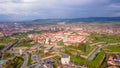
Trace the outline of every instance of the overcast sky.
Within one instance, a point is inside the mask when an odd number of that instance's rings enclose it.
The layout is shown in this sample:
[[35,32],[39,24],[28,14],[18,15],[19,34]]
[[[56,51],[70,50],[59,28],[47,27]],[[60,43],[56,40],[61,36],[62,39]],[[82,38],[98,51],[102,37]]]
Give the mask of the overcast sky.
[[90,17],[107,17],[120,16],[120,0],[0,0],[0,20],[26,20],[37,19],[56,18],[73,18]]

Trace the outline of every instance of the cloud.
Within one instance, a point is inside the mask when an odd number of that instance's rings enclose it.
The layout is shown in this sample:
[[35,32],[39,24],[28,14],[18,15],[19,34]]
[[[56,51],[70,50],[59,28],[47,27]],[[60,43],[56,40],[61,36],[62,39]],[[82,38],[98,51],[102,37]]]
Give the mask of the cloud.
[[120,9],[120,3],[114,3],[116,4],[112,4],[108,7],[115,9]]
[[[101,3],[102,1],[102,3],[106,1],[102,0],[98,0],[100,1],[92,0],[0,0],[0,6],[1,10],[0,8],[1,12],[0,13],[4,13],[8,14],[6,13],[11,14],[9,13],[14,14],[19,14],[20,13],[20,14],[24,13],[27,14],[24,12],[28,12],[29,14],[29,11],[33,11],[31,10],[36,9],[38,11],[37,9],[42,9],[42,10],[46,9],[50,10],[48,9],[68,9],[73,7],[74,9],[74,5],[76,8],[76,6],[80,6],[92,4],[94,3],[92,2],[97,3]],[[19,10],[20,12],[18,12]]]
[[22,2],[22,0],[0,0],[0,3],[18,3]]
[[[65,18],[70,17],[81,17],[98,16],[112,15],[109,13],[112,13],[115,9],[116,7],[119,11],[119,5],[115,3],[119,3],[118,0],[113,0],[115,1],[111,0],[0,0],[0,14],[7,15],[11,15],[15,16],[15,15],[19,17],[20,16],[24,16],[22,17],[26,16],[29,17],[29,16],[33,17],[48,18],[57,18],[61,17]],[[108,10],[108,5],[109,7],[110,10]]]

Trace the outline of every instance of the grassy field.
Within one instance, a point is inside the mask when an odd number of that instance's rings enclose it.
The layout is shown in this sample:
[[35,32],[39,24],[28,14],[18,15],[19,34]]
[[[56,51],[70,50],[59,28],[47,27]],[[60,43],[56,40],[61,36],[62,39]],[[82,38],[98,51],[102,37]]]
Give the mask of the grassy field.
[[20,68],[23,63],[24,59],[21,57],[17,57],[17,56],[12,60],[7,61],[5,65],[4,64],[4,68]]
[[30,40],[20,40],[20,42],[15,46],[18,47],[30,47],[37,44],[38,43],[32,43],[32,41]]
[[90,65],[96,68],[100,68],[99,67],[103,60],[105,56],[105,52],[103,51],[101,51],[96,57],[93,61],[91,61]]
[[0,50],[1,50],[7,45],[12,43],[16,41],[16,40],[10,37],[0,37]]
[[64,46],[64,44],[63,40],[62,40],[58,42],[57,45],[62,46]]
[[104,51],[101,51],[96,57],[95,59],[91,61],[85,60],[79,57],[73,56],[71,56],[71,61],[75,63],[77,65],[85,65],[89,67],[90,68],[99,68],[100,65],[102,61],[105,56],[105,55]]
[[39,53],[41,56],[42,58],[44,55],[44,50],[40,50]]
[[0,45],[7,45],[7,44],[15,42],[17,40],[10,38],[12,37],[0,37]]
[[66,50],[64,51],[70,54],[71,53],[75,53],[76,55],[76,53],[80,55],[81,55],[81,54],[86,56],[95,48],[97,47],[95,46],[90,46],[90,43],[85,43],[83,44],[78,44],[74,45],[66,46],[62,49]]
[[31,65],[32,61],[31,57],[32,55],[33,54],[29,54],[28,59],[28,61],[27,66]]
[[[86,43],[84,44],[74,45],[66,46],[63,48],[65,52],[63,53],[69,54],[71,57],[71,61],[75,63],[77,65],[85,65],[89,67],[90,68],[99,68],[103,65],[100,65],[105,57],[105,51],[103,50],[98,54],[97,55],[92,61],[86,60],[82,58],[80,58],[77,54],[81,55],[80,54],[87,56],[85,55],[87,55],[95,48],[98,46],[89,46],[92,44],[88,43]],[[120,43],[120,36],[111,35],[103,34],[98,34],[94,33],[90,35],[89,38],[94,39],[93,44],[96,43],[101,42],[110,43],[108,44],[115,43]],[[104,49],[114,52],[120,52],[120,46],[106,46]]]
[[113,43],[120,43],[120,36],[112,35],[104,34],[100,34],[92,33],[89,37],[95,40],[93,42],[95,43],[100,42]]
[[24,33],[16,33],[12,35],[13,37],[20,38],[27,37],[28,35],[28,33],[26,32],[22,32]]
[[27,38],[29,34],[42,34],[42,31],[30,31],[28,32],[16,33],[12,35],[12,37],[21,38]]
[[14,57],[14,55],[15,54],[11,53],[4,52],[3,57],[2,59],[6,59],[12,57]]
[[55,60],[54,65],[53,63],[54,68],[57,68],[59,64],[58,60],[62,59],[60,58],[62,57],[56,56],[52,58]]
[[113,45],[115,46],[111,45],[113,46],[108,46],[103,49],[107,50],[111,52],[120,52],[120,46]]

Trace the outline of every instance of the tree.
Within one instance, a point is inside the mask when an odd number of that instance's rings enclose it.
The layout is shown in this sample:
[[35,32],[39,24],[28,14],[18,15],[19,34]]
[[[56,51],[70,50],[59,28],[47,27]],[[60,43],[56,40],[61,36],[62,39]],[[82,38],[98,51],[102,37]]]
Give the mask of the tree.
[[63,40],[62,40],[58,42],[57,45],[63,46],[64,44]]

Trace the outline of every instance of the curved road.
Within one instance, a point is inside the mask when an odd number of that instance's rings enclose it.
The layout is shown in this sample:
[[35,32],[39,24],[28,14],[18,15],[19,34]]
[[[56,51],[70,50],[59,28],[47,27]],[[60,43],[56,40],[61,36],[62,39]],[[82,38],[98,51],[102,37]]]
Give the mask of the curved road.
[[23,68],[27,68],[28,56],[27,52],[26,54],[25,52],[23,58],[24,58],[24,62],[22,66],[20,67]]

